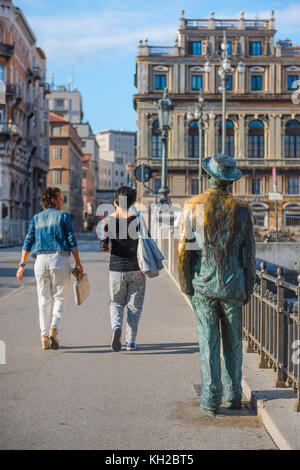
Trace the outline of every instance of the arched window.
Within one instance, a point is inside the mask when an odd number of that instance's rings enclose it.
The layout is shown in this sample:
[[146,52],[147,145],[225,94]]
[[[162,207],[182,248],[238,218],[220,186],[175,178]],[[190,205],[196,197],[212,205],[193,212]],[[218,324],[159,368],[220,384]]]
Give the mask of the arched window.
[[286,123],[285,136],[285,158],[299,158],[300,156],[300,123],[296,120],[290,120]]
[[152,158],[162,158],[162,151],[161,132],[159,126],[159,121],[157,120],[153,122],[152,127]]
[[254,120],[249,123],[248,146],[248,158],[264,158],[264,125],[262,121],[258,120]]
[[[225,153],[233,157],[234,157],[234,125],[232,121],[230,120],[226,120],[226,128],[225,149]],[[223,125],[222,120],[219,125],[218,146],[218,151],[222,153],[222,127]]]
[[[194,120],[189,123],[188,144],[188,157],[191,158],[199,158],[199,132],[198,121]],[[204,132],[202,135],[202,155],[204,158]]]
[[256,226],[268,228],[268,215],[269,207],[267,204],[259,202],[252,202],[251,205],[253,217],[254,225]]
[[300,203],[296,202],[290,202],[283,205],[284,213],[284,225],[287,226],[299,226],[300,224]]

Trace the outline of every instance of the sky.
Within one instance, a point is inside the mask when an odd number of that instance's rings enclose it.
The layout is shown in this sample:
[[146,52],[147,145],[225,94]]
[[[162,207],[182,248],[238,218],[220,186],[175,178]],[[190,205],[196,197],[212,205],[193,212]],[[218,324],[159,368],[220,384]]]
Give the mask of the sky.
[[136,92],[133,81],[138,43],[140,39],[148,39],[150,45],[159,46],[173,45],[179,21],[180,9],[185,11],[184,17],[194,19],[208,18],[211,10],[215,11],[215,18],[238,18],[241,11],[245,11],[245,18],[269,18],[271,10],[275,10],[276,39],[284,39],[288,37],[295,43],[300,44],[300,1],[252,0],[248,2],[243,1],[217,0],[210,2],[201,0],[45,0],[13,0],[15,5],[21,8],[34,32],[37,39],[37,44],[46,52],[48,80],[52,71],[56,85],[66,85],[69,76],[83,95],[84,121],[89,121],[94,131],[105,129],[122,129],[130,131],[136,131],[136,117],[132,97]]

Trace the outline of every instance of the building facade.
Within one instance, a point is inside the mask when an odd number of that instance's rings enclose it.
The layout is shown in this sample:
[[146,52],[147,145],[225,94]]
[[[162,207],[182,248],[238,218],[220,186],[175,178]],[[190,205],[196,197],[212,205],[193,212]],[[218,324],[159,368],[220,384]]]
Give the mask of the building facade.
[[15,222],[15,228],[18,222],[27,221],[36,211],[40,210],[39,201],[41,193],[44,188],[49,165],[49,134],[48,130],[49,120],[46,99],[46,95],[49,91],[49,86],[46,82],[46,58],[44,53],[36,44],[36,38],[21,10],[10,1],[0,1],[0,158],[0,203],[2,224],[1,237],[3,233],[3,224],[8,221]]
[[[222,119],[222,103],[219,74],[221,45],[225,31],[232,65],[232,69],[227,80],[226,152],[235,158],[243,173],[243,178],[232,186],[234,194],[251,202],[256,225],[267,229],[275,226],[275,202],[269,199],[269,192],[273,192],[272,168],[276,168],[278,192],[282,193],[283,199],[277,203],[280,226],[300,227],[300,113],[297,94],[300,83],[300,47],[287,40],[274,42],[275,28],[274,12],[272,11],[269,19],[248,20],[241,12],[240,19],[216,19],[212,11],[209,19],[186,19],[182,10],[175,44],[170,47],[151,47],[147,41],[139,41],[135,80],[137,92],[134,96],[134,105],[137,112],[137,164],[146,163],[152,167],[154,175],[151,184],[153,190],[160,189],[161,158],[162,150],[156,103],[161,97],[166,86],[170,96],[176,106],[172,114],[172,125],[169,135],[168,158],[168,184],[172,201],[181,203],[188,197],[198,193],[198,165],[199,147],[198,122],[194,119],[188,120],[188,112],[195,107],[199,92],[203,91],[207,118],[205,122],[203,149],[204,158],[221,151]],[[238,73],[237,66],[240,61],[245,65],[245,73]],[[212,70],[206,73],[204,66],[208,59]],[[139,184],[139,197],[146,199],[145,195]],[[208,185],[204,176],[204,188]]]
[[128,173],[126,170],[128,163],[135,163],[136,159],[136,133],[120,130],[105,130],[96,132],[96,136],[99,147],[100,187],[101,190],[113,189],[114,190],[121,186],[128,184]]
[[74,230],[81,231],[83,227],[83,208],[82,185],[82,165],[83,161],[82,142],[73,125],[65,119],[50,112],[50,167],[47,179],[47,185],[59,187],[63,192],[64,210],[70,213],[73,222]]
[[[83,105],[81,93],[75,88],[69,85],[69,87],[63,86],[54,86],[51,92],[48,96],[49,111],[65,119],[71,123],[76,131],[82,142],[82,152],[89,159],[85,159],[86,165],[85,167],[88,171],[89,189],[93,188],[93,194],[90,195],[89,199],[89,203],[84,210],[84,220],[89,221],[88,225],[90,225],[95,214],[97,205],[96,202],[96,193],[98,180],[99,152],[98,143],[90,125],[88,122],[83,122]],[[86,180],[81,185],[86,186]],[[95,179],[94,180],[91,186],[91,178]],[[88,207],[88,212],[86,211]]]

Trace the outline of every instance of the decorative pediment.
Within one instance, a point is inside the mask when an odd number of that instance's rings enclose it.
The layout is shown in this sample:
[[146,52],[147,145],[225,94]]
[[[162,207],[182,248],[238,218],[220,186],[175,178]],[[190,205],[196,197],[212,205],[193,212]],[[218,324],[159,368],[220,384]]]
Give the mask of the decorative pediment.
[[153,69],[155,71],[166,72],[168,71],[168,67],[164,66],[154,66]]
[[203,67],[197,66],[193,66],[195,67],[191,67],[190,70],[192,72],[201,72],[203,71]]
[[258,66],[253,66],[255,67],[251,67],[250,70],[249,68],[250,72],[263,72],[266,70],[262,67]]
[[287,67],[286,70],[288,72],[296,72],[300,71],[300,67],[294,66],[289,66],[291,67]]

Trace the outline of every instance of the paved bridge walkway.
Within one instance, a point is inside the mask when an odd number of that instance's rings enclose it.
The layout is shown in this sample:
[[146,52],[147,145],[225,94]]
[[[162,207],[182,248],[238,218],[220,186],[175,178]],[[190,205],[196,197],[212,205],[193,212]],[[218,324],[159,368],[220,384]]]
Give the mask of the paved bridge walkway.
[[[165,272],[158,279],[148,280],[145,306],[140,326],[137,351],[113,353],[110,347],[111,334],[108,307],[108,255],[98,253],[98,244],[92,235],[82,237],[80,244],[83,264],[88,270],[92,291],[86,303],[80,307],[75,306],[71,292],[60,336],[62,347],[57,351],[41,351],[35,286],[29,284],[25,288],[0,299],[0,340],[5,341],[7,350],[7,365],[0,365],[0,449],[173,449],[177,450],[194,449],[272,449],[277,448],[251,409],[208,422],[200,418],[198,413],[199,397],[196,392],[200,383],[199,358],[196,330],[192,313]],[[19,259],[19,250],[0,250],[0,262],[11,264]]]

